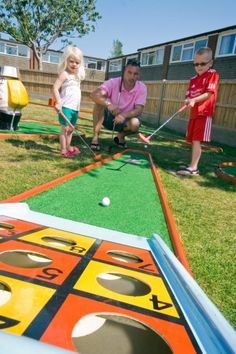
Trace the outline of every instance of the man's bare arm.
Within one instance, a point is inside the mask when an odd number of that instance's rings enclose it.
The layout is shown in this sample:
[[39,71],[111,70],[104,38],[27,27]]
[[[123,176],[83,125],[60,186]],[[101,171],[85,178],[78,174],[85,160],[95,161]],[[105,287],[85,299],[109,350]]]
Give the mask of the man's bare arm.
[[134,117],[138,117],[142,114],[144,107],[143,105],[136,105],[134,109],[130,111],[125,113],[121,113],[122,116],[126,119],[132,118]]
[[96,88],[91,94],[91,98],[95,103],[107,108],[113,115],[116,115],[120,113],[119,107],[116,105],[114,105],[112,104],[110,99],[108,98],[107,97],[106,91],[100,88]]

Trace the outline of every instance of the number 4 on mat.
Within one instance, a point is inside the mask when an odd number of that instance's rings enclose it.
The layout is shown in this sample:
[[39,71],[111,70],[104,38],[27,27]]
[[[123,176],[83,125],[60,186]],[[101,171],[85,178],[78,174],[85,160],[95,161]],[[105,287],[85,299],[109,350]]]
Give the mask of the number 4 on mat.
[[150,301],[153,302],[153,309],[156,310],[161,310],[166,309],[173,306],[172,304],[166,302],[160,301],[158,300],[158,296],[156,295],[152,295],[152,299],[151,297]]

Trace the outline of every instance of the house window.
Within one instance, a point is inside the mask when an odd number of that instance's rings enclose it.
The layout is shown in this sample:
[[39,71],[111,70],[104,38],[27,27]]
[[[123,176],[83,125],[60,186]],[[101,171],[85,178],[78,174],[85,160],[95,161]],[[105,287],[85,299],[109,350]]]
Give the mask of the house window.
[[59,53],[53,53],[48,52],[43,55],[43,62],[51,63],[54,64],[58,64],[60,60],[61,54]]
[[49,60],[49,54],[47,53],[43,55],[43,61],[45,62],[49,62],[50,58]]
[[161,48],[159,49],[147,52],[145,52],[141,53],[141,64],[142,66],[155,65],[159,65],[163,63],[164,53],[164,48]]
[[177,62],[175,61],[180,61],[181,57],[182,46],[175,46],[173,49],[172,57],[172,61]]
[[147,65],[154,65],[156,60],[154,59],[156,59],[155,56],[155,51],[153,52],[148,53],[147,60]]
[[60,63],[59,62],[59,55],[55,54],[51,54],[50,57],[50,62],[56,64]]
[[109,72],[114,72],[121,71],[122,67],[122,61],[121,59],[119,60],[110,61],[109,68]]
[[193,53],[194,47],[193,43],[187,43],[189,44],[184,44],[182,50],[182,61],[190,61],[193,57]]
[[97,64],[97,70],[101,70],[104,71],[105,70],[105,66],[103,61],[98,61]]
[[156,64],[161,64],[163,63],[164,55],[164,48],[161,48],[157,50],[156,53]]
[[6,54],[15,55],[17,55],[17,46],[9,45],[7,43],[6,48]]
[[87,67],[90,69],[96,69],[96,64],[98,64],[94,61],[88,61]]
[[0,53],[6,54],[9,55],[20,56],[29,57],[29,50],[27,46],[23,45],[13,45],[8,43],[4,43],[0,42]]
[[231,33],[233,34],[223,35],[220,39],[220,43],[218,51],[218,56],[222,56],[235,55],[236,53],[236,33]]
[[200,41],[196,41],[195,44],[194,53],[198,50],[203,47],[206,47],[207,45],[207,40],[198,40]]
[[94,70],[104,71],[105,69],[105,62],[101,60],[91,59],[86,57],[84,58],[85,66],[86,68]]
[[127,58],[126,56],[126,60],[125,64],[128,64],[126,63],[130,60],[137,60],[138,62],[138,57],[136,56],[128,56]]
[[1,53],[5,53],[5,45],[2,43],[0,43],[0,51]]
[[18,47],[18,55],[24,57],[28,57],[28,48],[26,46],[20,45]]
[[193,42],[185,43],[180,45],[174,46],[172,49],[171,62],[178,62],[189,61],[193,60],[194,55],[197,50],[202,47],[205,47],[207,44],[207,39],[203,39]]

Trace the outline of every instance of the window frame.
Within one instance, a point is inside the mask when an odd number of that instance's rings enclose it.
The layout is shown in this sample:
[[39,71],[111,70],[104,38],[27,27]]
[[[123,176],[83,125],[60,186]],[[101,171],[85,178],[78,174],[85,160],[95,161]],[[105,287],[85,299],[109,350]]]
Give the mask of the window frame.
[[[50,52],[50,50],[48,51],[44,54],[43,53],[43,57],[42,62],[45,63],[54,65],[58,65],[60,62],[60,58],[61,60],[62,53],[58,52]],[[52,61],[51,60],[51,56],[58,57],[58,62]],[[43,58],[46,56],[49,58],[47,59]]]
[[[216,50],[215,57],[219,58],[226,57],[231,57],[236,55],[236,30],[231,31],[225,32],[220,34],[218,39],[217,44]],[[222,40],[225,36],[226,37],[232,35],[234,35],[235,36],[234,41],[233,49],[232,53],[228,53],[220,54],[221,44],[222,44]]]
[[[105,71],[106,69],[106,64],[105,60],[100,59],[100,60],[95,61],[97,62],[96,69],[96,70],[101,71]],[[98,63],[100,67],[101,65],[101,68],[98,67]]]
[[[140,62],[142,67],[152,66],[163,65],[164,57],[165,47],[158,47],[154,48],[142,51],[141,53]],[[162,56],[160,61],[157,62],[157,58],[158,58],[157,54],[159,51],[162,52]],[[150,59],[152,58],[153,55],[154,61],[153,63],[150,63]],[[145,62],[144,63],[144,59],[143,61],[144,56],[147,56],[147,58]]]
[[[3,50],[1,52],[0,50],[0,55],[7,55],[17,57],[15,56],[22,58],[28,58],[30,57],[30,53],[29,49],[26,45],[22,44],[7,42],[1,41],[0,39],[0,43],[1,45]],[[25,48],[26,50],[27,55],[20,55],[19,52],[19,47]],[[14,53],[10,53],[6,50],[9,48],[13,48],[17,51]]]
[[[93,58],[91,57],[86,57],[85,55],[84,60],[84,64],[86,69],[91,70],[101,71],[105,71],[106,64],[105,61],[106,60]],[[96,67],[91,68],[90,69],[89,65],[93,65]]]
[[[87,68],[92,70],[96,70],[97,68],[97,62],[94,60],[88,60],[88,61],[86,65]],[[95,67],[89,67],[89,65],[93,65]]]
[[138,55],[129,55],[131,56],[127,56],[125,62],[125,66],[127,64],[128,60],[138,60]]
[[[197,42],[206,41],[205,45],[203,46],[207,46],[208,42],[208,37],[207,37],[203,36],[205,37],[200,37],[194,40],[190,40],[182,42],[177,43],[177,41],[173,46],[172,44],[170,59],[170,64],[180,63],[184,63],[193,61],[196,50],[195,50]],[[173,60],[173,58],[174,52],[177,47],[180,47],[181,49],[180,56],[179,60]],[[186,52],[192,50],[192,53],[191,58],[184,59],[183,57]]]
[[[110,60],[109,63],[109,72],[117,72],[122,71],[122,59],[116,59],[114,60]],[[117,61],[117,68],[111,70],[111,65],[115,65],[113,64],[116,63]]]
[[[18,56],[22,58],[28,58],[29,56],[29,48],[27,46],[20,44],[18,46]],[[21,47],[24,51],[25,48],[26,52],[26,55],[23,55],[19,54],[20,49]]]

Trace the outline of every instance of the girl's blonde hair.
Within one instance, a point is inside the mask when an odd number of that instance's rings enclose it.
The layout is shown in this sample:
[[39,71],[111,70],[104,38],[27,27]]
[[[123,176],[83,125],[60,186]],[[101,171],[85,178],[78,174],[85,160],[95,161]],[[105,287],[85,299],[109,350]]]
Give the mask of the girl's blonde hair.
[[78,48],[74,46],[68,46],[65,50],[62,57],[62,60],[58,67],[58,73],[60,74],[64,71],[66,70],[68,63],[68,58],[71,57],[78,61],[80,63],[78,68],[78,72],[77,75],[80,80],[84,80],[85,78],[85,72],[84,59],[82,51]]

